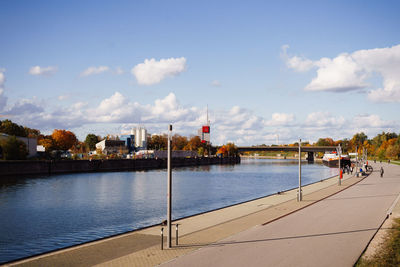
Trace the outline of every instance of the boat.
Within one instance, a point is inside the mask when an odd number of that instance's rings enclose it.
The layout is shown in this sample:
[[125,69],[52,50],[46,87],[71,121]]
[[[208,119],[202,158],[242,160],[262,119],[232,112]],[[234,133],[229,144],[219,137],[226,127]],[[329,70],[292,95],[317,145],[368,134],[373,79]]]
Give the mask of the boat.
[[[333,151],[335,152],[326,152],[323,157],[322,160],[323,164],[329,167],[338,167],[339,161],[339,157],[337,154],[337,152]],[[349,166],[351,165],[350,158],[348,155],[341,155],[341,167]]]

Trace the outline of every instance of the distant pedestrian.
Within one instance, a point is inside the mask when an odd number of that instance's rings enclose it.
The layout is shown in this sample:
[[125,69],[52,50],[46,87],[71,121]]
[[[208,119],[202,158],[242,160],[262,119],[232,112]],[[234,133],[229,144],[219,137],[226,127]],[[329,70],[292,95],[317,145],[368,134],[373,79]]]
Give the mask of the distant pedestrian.
[[374,163],[376,163],[376,159],[375,158]]
[[380,172],[381,177],[383,177],[384,171],[383,167],[381,167]]

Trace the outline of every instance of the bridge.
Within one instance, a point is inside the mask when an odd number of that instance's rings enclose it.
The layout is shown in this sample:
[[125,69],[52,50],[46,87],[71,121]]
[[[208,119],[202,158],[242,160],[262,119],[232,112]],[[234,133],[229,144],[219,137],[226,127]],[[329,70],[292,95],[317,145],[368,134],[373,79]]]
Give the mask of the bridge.
[[[298,152],[299,148],[298,146],[252,146],[250,147],[238,147],[239,153],[245,152],[262,151],[291,151]],[[308,161],[311,162],[314,160],[314,154],[315,152],[336,151],[337,146],[300,146],[301,152],[307,152],[308,154]]]

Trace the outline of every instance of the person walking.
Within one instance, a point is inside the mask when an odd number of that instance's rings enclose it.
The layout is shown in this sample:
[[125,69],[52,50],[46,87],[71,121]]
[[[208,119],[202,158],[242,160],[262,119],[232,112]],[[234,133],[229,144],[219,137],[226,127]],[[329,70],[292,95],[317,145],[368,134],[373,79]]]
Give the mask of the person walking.
[[380,176],[383,177],[384,171],[383,167],[381,167],[380,172]]

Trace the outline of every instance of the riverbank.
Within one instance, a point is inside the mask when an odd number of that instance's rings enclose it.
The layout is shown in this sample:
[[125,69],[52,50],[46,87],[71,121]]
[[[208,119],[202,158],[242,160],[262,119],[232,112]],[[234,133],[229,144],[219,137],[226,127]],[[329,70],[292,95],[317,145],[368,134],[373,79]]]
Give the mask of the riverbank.
[[[242,155],[239,157],[243,158],[254,159],[281,159],[279,160],[285,159],[298,160],[298,157],[288,156],[259,156],[261,155],[253,156]],[[322,162],[322,158],[314,158],[314,162]],[[307,160],[307,158],[306,157],[302,157],[301,160]]]
[[[360,181],[360,178],[345,175],[341,186],[337,186],[337,176],[332,178],[303,187],[304,201],[300,202],[296,200],[298,190],[294,189],[232,206],[174,221],[179,224],[179,245],[175,247],[175,238],[173,242],[173,248],[160,250],[160,225],[101,240],[61,250],[9,264],[9,266],[90,266],[99,264],[105,266],[153,266],[195,250],[205,245],[210,244],[244,230],[258,225],[273,221],[310,205],[320,200],[338,192]],[[172,236],[175,237],[175,226]]]
[[[115,159],[111,160],[52,160],[32,161],[28,160],[20,161],[0,161],[0,177],[9,177],[25,175],[47,175],[67,173],[94,172],[127,171],[135,171],[157,169],[165,169],[167,166],[167,159]],[[195,166],[221,164],[235,164],[240,163],[240,157],[219,158],[217,157],[197,157],[195,158],[172,158],[172,164],[173,168]]]

